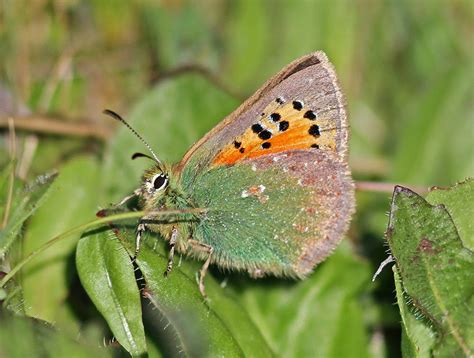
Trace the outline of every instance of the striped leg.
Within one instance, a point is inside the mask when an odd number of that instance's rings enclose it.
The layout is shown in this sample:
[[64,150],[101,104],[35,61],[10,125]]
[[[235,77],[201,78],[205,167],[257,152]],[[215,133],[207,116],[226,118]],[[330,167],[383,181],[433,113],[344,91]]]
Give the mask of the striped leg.
[[143,234],[146,229],[146,225],[142,222],[141,221],[137,227],[137,230],[135,244],[135,251],[133,259],[136,259],[139,253],[140,249],[141,242],[141,238]]
[[171,271],[173,266],[173,260],[178,233],[177,227],[173,227],[171,235],[169,245],[170,243],[170,249],[166,271],[165,270],[164,275],[166,278]]
[[201,268],[199,272],[199,288],[201,295],[205,298],[207,298],[205,291],[204,279],[206,275],[210,262],[212,254],[214,250],[212,246],[199,242],[195,240],[192,239],[187,242],[193,247],[194,251],[202,251],[208,253],[208,256],[205,262]]
[[132,194],[127,196],[124,198],[118,203],[112,206],[117,207],[121,206],[134,197],[139,196],[140,194],[140,189],[136,189]]

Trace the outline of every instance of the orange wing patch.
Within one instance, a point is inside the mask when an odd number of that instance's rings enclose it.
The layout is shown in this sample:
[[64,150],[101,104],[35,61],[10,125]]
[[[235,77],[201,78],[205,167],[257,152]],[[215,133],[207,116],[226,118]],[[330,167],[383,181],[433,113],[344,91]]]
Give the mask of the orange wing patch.
[[260,116],[250,128],[246,129],[244,133],[236,138],[222,149],[213,161],[214,165],[226,164],[231,165],[241,160],[289,150],[307,149],[336,151],[336,136],[338,128],[331,127],[331,123],[329,119],[320,118],[315,111],[305,107],[303,102],[298,100],[285,102],[280,97],[268,105]]

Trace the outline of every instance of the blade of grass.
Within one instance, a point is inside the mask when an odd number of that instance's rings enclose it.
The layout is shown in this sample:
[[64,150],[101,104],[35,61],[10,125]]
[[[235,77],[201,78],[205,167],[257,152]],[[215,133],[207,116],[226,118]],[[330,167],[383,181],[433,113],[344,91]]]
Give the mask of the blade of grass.
[[107,217],[94,220],[75,227],[64,232],[52,238],[40,247],[33,251],[7,273],[0,282],[0,288],[4,286],[13,276],[35,257],[46,250],[53,245],[67,238],[72,235],[85,232],[101,225],[119,221],[140,218],[146,215],[160,216],[177,215],[184,213],[201,213],[205,211],[205,209],[198,209],[184,211],[180,210],[145,211],[137,211],[118,214]]

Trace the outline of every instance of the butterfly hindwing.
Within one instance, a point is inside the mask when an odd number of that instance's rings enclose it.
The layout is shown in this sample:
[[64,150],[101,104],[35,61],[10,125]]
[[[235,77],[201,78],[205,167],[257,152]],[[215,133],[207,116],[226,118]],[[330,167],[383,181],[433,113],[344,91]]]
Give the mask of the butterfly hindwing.
[[201,242],[214,248],[212,261],[223,267],[245,270],[254,273],[294,276],[301,277],[310,272],[313,267],[330,253],[342,237],[347,225],[345,220],[338,220],[349,216],[353,209],[353,197],[345,193],[352,193],[352,182],[343,165],[325,154],[316,158],[309,152],[296,150],[282,153],[276,156],[265,156],[240,162],[230,169],[220,166],[199,174],[192,195],[192,200],[203,205],[209,209],[205,219],[200,222],[194,230],[193,237]]

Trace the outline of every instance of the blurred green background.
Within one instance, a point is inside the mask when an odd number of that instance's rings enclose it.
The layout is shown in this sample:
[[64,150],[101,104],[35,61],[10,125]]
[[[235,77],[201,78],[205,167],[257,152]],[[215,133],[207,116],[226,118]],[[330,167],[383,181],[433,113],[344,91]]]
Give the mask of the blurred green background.
[[[352,130],[351,159],[358,174],[373,174],[379,178],[421,185],[448,185],[474,172],[472,137],[473,126],[473,2],[464,0],[336,1],[124,1],[13,1],[3,0],[2,4],[0,42],[2,86],[6,87],[17,102],[25,105],[34,113],[57,115],[62,119],[85,118],[99,125],[110,125],[99,113],[105,107],[115,108],[125,115],[156,81],[163,77],[196,65],[208,69],[219,84],[239,99],[244,99],[284,65],[302,55],[318,49],[324,50],[335,65],[347,98]],[[33,164],[33,173],[49,167],[46,148],[40,150]]]
[[[2,0],[0,11],[0,166],[9,161],[7,118],[12,115],[17,121],[18,176],[27,181],[44,172],[62,168],[79,155],[88,154],[98,159],[107,158],[107,146],[114,137],[115,123],[101,115],[103,108],[111,108],[126,116],[139,113],[145,99],[166,80],[179,77],[188,72],[200,74],[221,92],[227,111],[251,94],[267,79],[292,60],[315,50],[324,50],[335,67],[347,99],[351,126],[350,163],[356,180],[402,183],[418,187],[450,185],[474,174],[474,2],[469,0],[299,1],[282,0],[196,1],[176,0],[156,1]],[[376,285],[367,284],[363,299],[370,302],[364,312],[371,355],[396,356],[399,352],[399,317],[395,303],[393,279],[390,273],[383,273]],[[383,240],[390,193],[379,194],[362,192],[357,197],[358,210],[349,234],[355,255],[368,263],[372,272],[386,255]],[[180,158],[183,149],[171,145],[187,135],[166,126],[151,125],[160,130],[157,138],[171,137],[168,148],[157,142],[153,131],[141,130],[163,158]],[[203,123],[198,132],[206,132],[223,115],[210,104],[200,106],[193,118]],[[110,189],[112,198],[89,195],[86,202],[90,211],[80,221],[93,217],[93,210],[127,194]],[[141,167],[134,165],[134,172],[128,174],[126,187],[131,190],[138,183]],[[187,102],[186,92],[175,91],[171,100],[179,107],[180,101]],[[66,170],[77,176],[85,168],[76,162]],[[92,181],[97,179],[94,167],[88,167]],[[63,229],[73,226],[79,219],[73,217]],[[169,116],[179,123],[180,112]],[[123,151],[130,155],[133,151],[127,147]],[[148,116],[150,121],[161,119]]]

